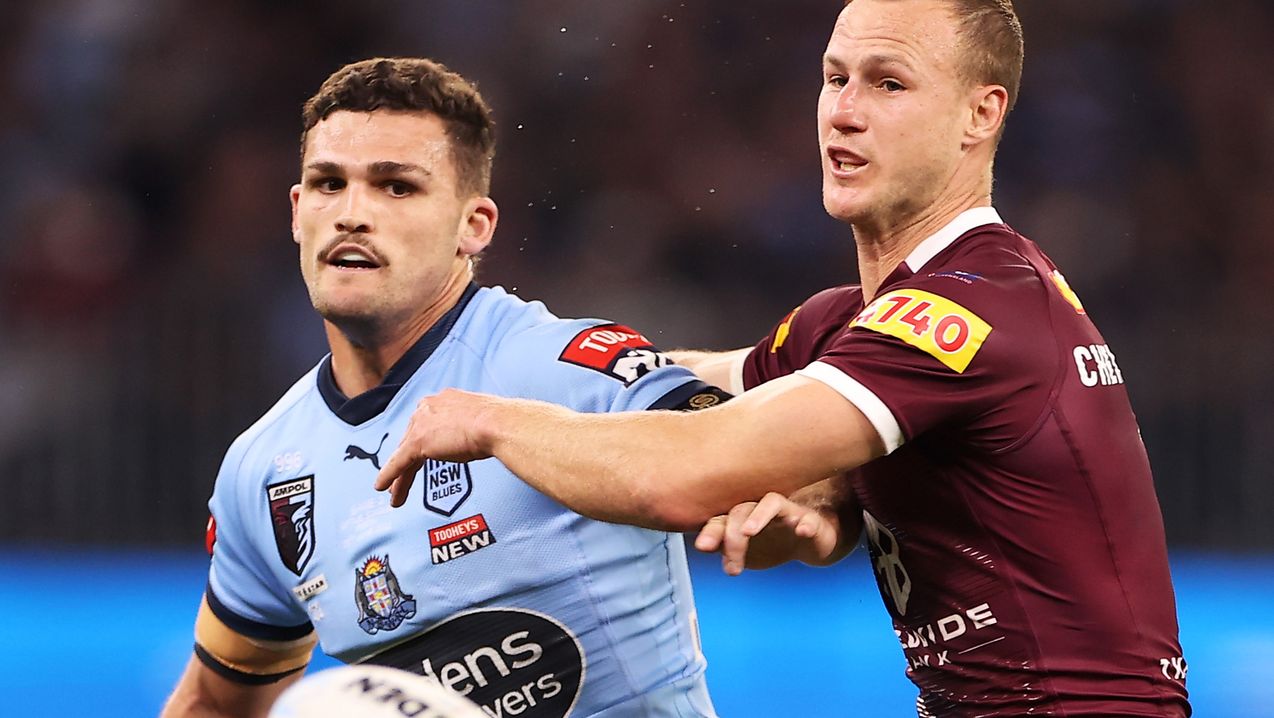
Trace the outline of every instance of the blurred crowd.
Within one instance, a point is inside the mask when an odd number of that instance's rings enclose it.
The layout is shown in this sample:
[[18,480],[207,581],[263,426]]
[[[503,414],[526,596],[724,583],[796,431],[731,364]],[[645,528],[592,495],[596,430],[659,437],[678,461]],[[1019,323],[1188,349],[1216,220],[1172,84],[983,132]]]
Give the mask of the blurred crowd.
[[[376,55],[426,55],[475,80],[496,111],[499,139],[493,193],[503,215],[480,276],[565,315],[602,316],[635,325],[663,347],[731,348],[752,343],[791,307],[819,288],[856,279],[852,236],[822,212],[814,115],[820,58],[840,0],[520,0],[376,0],[368,3],[286,0],[49,0],[0,8],[0,242],[0,524],[6,542],[194,543],[200,540],[211,486],[224,448],[325,352],[320,323],[309,308],[290,235],[287,191],[298,175],[299,105],[343,63]],[[1028,39],[1024,88],[997,162],[996,205],[1007,221],[1042,245],[1061,266],[1119,357],[1152,459],[1171,541],[1177,546],[1274,548],[1274,190],[1274,7],[1262,0],[1105,0],[1099,3],[1023,2],[1018,3]]]

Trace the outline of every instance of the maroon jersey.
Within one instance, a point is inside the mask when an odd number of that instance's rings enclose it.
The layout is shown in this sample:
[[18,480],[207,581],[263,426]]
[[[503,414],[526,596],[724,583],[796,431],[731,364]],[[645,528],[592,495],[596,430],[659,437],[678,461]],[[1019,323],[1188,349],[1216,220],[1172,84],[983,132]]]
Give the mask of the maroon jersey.
[[755,347],[743,364],[745,387],[795,372],[826,382],[860,408],[881,434],[889,454],[859,468],[852,476],[878,584],[917,687],[920,716],[1186,716],[1190,715],[1161,515],[1146,454],[1115,357],[1056,268],[1037,246],[1000,223],[993,209],[968,211],[921,246],[884,281],[869,305],[856,285],[829,289],[810,298]]

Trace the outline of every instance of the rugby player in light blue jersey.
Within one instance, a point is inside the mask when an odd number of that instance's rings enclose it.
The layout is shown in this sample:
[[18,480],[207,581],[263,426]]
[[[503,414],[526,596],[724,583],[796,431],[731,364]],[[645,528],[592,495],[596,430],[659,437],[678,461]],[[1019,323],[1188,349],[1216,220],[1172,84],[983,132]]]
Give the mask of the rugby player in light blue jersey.
[[210,504],[211,573],[196,623],[194,654],[163,716],[264,716],[279,693],[301,676],[316,642],[340,660],[387,665],[428,675],[477,704],[489,715],[527,718],[715,716],[706,689],[682,536],[591,520],[527,487],[496,460],[427,463],[405,511],[390,511],[389,497],[372,489],[381,462],[404,435],[419,399],[449,387],[551,401],[585,413],[712,406],[727,396],[666,359],[638,331],[599,320],[562,320],[540,305],[473,283],[472,258],[489,244],[499,215],[488,194],[494,142],[490,112],[473,86],[431,60],[373,59],[346,66],[331,76],[305,106],[301,182],[291,190],[293,232],[312,303],[324,319],[331,352],[228,449]]

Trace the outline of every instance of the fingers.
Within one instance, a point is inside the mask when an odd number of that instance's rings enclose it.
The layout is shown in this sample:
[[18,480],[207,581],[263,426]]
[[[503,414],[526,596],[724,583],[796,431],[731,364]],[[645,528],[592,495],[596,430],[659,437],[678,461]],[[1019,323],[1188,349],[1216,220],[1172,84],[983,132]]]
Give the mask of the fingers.
[[756,502],[747,502],[733,507],[727,516],[721,551],[723,558],[723,570],[729,575],[740,575],[745,567],[748,546],[754,533],[745,533],[744,527],[758,511],[769,511],[763,508],[761,504]]
[[754,505],[755,507],[742,523],[740,529],[743,534],[749,537],[757,536],[776,516],[790,512],[792,508],[799,508],[783,495],[775,492],[770,492]]
[[793,530],[796,536],[807,539],[815,538],[824,525],[824,521],[821,515],[816,511],[806,511],[798,520]]
[[390,503],[392,507],[401,507],[405,502],[416,475],[424,463],[423,459],[413,457],[411,451],[405,450],[405,444],[400,446],[391,456],[378,474],[373,487],[378,491],[390,490]]
[[719,515],[709,520],[701,529],[695,540],[694,545],[697,550],[707,553],[715,552],[720,548],[724,535],[727,518],[725,515]]

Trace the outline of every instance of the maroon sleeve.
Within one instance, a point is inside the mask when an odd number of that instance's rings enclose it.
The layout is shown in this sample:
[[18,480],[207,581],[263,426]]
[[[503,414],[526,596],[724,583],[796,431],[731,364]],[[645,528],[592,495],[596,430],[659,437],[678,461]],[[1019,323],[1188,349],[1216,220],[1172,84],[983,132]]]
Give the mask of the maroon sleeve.
[[855,285],[845,285],[824,290],[813,296],[787,314],[764,338],[760,340],[746,358],[743,367],[744,388],[748,389],[770,380],[793,373],[815,360],[836,337],[861,307],[861,289]]
[[947,273],[914,276],[883,291],[851,321],[817,361],[832,366],[877,396],[892,413],[906,442],[930,430],[946,427],[959,429],[963,439],[993,450],[1006,448],[1025,435],[1043,413],[1057,373],[1057,353],[1050,326],[1047,293],[1037,273],[1027,262],[1001,262],[985,274]]

